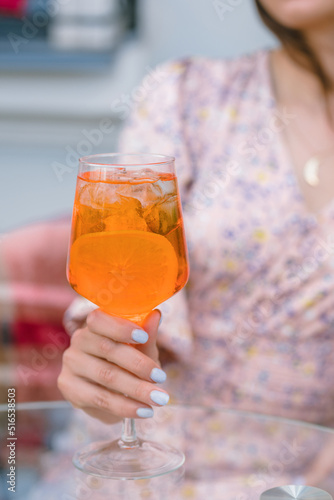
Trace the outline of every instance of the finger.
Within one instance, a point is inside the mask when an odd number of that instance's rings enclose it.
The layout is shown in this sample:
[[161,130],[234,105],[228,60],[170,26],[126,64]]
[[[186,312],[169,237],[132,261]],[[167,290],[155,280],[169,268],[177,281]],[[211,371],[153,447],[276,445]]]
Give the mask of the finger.
[[87,379],[108,389],[125,395],[136,401],[144,403],[148,405],[163,406],[168,403],[169,399],[167,392],[162,389],[158,389],[153,383],[142,380],[127,371],[120,368],[116,365],[94,357],[73,349],[70,349],[64,352],[64,362],[72,367],[72,372],[76,375]]
[[92,417],[97,419],[107,424],[114,424],[120,421],[122,417],[113,416],[110,412],[96,409],[96,408],[83,407],[79,409],[81,409],[87,414]]
[[159,352],[157,346],[157,339],[158,329],[161,317],[161,313],[159,309],[155,309],[155,310],[151,312],[145,320],[143,324],[143,329],[149,334],[149,338],[147,342],[143,345],[138,345],[137,349],[155,361],[160,365],[159,360]]
[[88,314],[87,319],[87,327],[93,332],[110,338],[118,342],[126,343],[145,344],[148,340],[148,334],[141,328],[128,320],[107,314],[98,309],[97,309]]
[[101,416],[101,412],[108,413],[120,418],[145,418],[152,417],[154,413],[152,408],[148,405],[140,403],[122,395],[113,393],[102,387],[91,383],[64,370],[58,378],[58,387],[66,399],[71,402],[73,406],[87,410],[89,407],[92,411],[97,410]]
[[166,380],[166,373],[160,368],[159,364],[133,346],[116,342],[108,338],[91,332],[87,328],[76,333],[72,338],[72,343],[73,347],[86,353],[113,363],[137,376],[137,377],[151,382],[162,383]]

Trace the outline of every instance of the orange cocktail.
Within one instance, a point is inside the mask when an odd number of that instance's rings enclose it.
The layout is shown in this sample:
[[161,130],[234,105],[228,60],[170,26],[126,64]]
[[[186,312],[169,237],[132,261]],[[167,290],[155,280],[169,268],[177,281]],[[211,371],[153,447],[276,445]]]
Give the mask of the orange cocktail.
[[[97,305],[107,313],[129,319],[141,326],[151,310],[172,296],[184,286],[188,277],[187,256],[180,202],[173,158],[160,155],[140,154],[110,154],[93,156],[80,159],[79,170],[73,213],[71,242],[67,269],[69,282],[76,291]],[[121,438],[111,442],[92,444],[75,454],[72,462],[82,471],[103,477],[118,479],[136,479],[154,477],[176,469],[184,463],[184,455],[180,451],[167,445],[137,438],[133,419],[124,418]]]
[[146,169],[144,178],[135,171],[125,171],[121,167],[115,170],[106,171],[94,170],[81,173],[78,177],[73,216],[71,245],[68,270],[68,279],[74,289],[80,294],[96,304],[107,313],[125,317],[145,316],[155,307],[170,297],[183,287],[188,277],[188,272],[184,234],[175,174]]

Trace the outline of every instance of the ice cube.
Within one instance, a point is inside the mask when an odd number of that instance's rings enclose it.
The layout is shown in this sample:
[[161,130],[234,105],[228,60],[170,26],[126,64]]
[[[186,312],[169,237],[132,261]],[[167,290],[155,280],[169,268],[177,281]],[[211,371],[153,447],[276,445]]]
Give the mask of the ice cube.
[[84,186],[81,190],[79,194],[79,200],[80,204],[88,206],[94,208],[103,208],[114,204],[115,203],[121,201],[117,191],[117,184],[103,183],[97,182],[99,183],[90,183]]
[[148,227],[144,218],[135,213],[130,213],[126,215],[122,215],[110,216],[104,219],[105,227],[105,231],[117,231],[128,230],[149,231]]
[[149,205],[144,209],[143,214],[148,227],[152,232],[158,233],[164,235],[168,233],[177,225],[178,221],[178,212],[177,197],[174,195],[169,196],[167,195],[160,199],[159,202],[152,205]]
[[132,180],[135,181],[135,182],[139,180],[142,182],[146,182],[153,183],[157,182],[160,178],[160,173],[147,168],[148,169],[142,169],[135,171],[130,172],[128,169],[128,175],[130,175]]
[[109,208],[112,215],[126,215],[130,213],[136,213],[140,216],[142,216],[142,206],[139,200],[134,197],[125,196],[118,193],[118,200],[111,204]]
[[143,215],[143,210],[140,202],[136,198],[119,195],[120,200],[111,205],[108,211],[108,216],[104,220],[106,231],[125,230],[136,230],[149,231]]
[[140,202],[142,207],[144,208],[147,206],[157,202],[163,198],[163,193],[161,188],[158,184],[154,183],[148,183],[144,183],[132,184],[124,184],[120,185],[117,191],[119,195],[127,197],[136,198]]
[[161,234],[167,234],[177,225],[179,216],[178,211],[178,200],[176,195],[169,195],[171,196],[166,196],[165,200],[160,204],[160,222]]

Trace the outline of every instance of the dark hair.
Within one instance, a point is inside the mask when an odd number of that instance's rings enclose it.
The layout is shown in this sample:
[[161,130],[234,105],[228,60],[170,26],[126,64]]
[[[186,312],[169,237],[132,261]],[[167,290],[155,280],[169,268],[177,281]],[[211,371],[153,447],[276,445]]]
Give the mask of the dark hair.
[[300,30],[285,27],[273,18],[265,9],[259,0],[255,0],[256,5],[260,15],[264,23],[278,38],[290,56],[292,58],[299,64],[313,73],[318,77],[322,86],[327,101],[329,91],[332,89],[332,85],[331,81],[314,51],[309,45],[303,34]]

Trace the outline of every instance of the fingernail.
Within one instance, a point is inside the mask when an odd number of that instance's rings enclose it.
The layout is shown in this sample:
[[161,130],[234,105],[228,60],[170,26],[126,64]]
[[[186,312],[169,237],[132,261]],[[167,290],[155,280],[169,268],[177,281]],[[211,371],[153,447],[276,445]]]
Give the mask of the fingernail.
[[141,344],[145,344],[148,340],[149,336],[148,335],[144,330],[138,329],[134,329],[131,334],[131,338],[136,342]]
[[161,391],[160,391],[155,390],[150,393],[151,400],[157,404],[163,406],[167,404],[169,400],[169,396],[168,394]]
[[162,370],[158,368],[153,368],[151,372],[150,377],[154,382],[161,383],[165,382],[165,381],[167,377],[166,373]]
[[153,409],[149,408],[138,408],[136,412],[137,416],[143,418],[150,418],[154,416],[154,412]]

